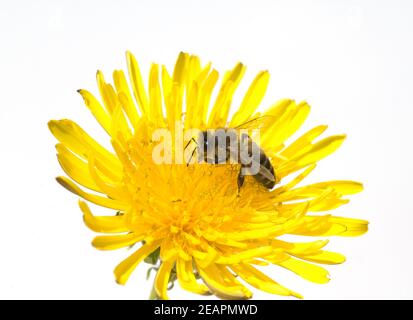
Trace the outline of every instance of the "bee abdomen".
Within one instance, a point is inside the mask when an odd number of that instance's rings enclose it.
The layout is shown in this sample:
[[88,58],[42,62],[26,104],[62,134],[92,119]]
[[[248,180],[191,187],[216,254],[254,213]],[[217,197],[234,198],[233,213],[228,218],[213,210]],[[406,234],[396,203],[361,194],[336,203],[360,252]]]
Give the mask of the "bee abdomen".
[[268,189],[272,189],[275,185],[275,180],[270,180],[263,176],[259,173],[254,176],[254,177],[256,180],[266,188]]
[[259,172],[255,175],[254,176],[255,179],[267,189],[271,189],[275,186],[276,182],[275,176],[274,169],[269,159],[263,151],[261,149],[260,156],[260,168]]

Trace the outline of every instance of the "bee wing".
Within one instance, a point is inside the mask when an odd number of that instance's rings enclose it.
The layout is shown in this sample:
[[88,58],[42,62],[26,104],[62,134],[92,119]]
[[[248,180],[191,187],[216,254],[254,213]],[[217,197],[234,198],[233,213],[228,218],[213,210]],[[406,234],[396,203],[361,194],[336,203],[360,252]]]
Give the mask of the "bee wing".
[[260,166],[260,174],[270,181],[275,182],[275,178],[273,174],[272,174],[270,170],[268,170],[265,166],[261,165]]
[[260,129],[267,128],[273,124],[276,118],[275,116],[257,114],[250,119],[239,125],[233,128],[236,129]]
[[234,128],[234,129],[239,130],[247,130],[249,135],[254,141],[258,142],[260,138],[259,139],[259,135],[269,128],[275,122],[276,118],[275,116],[269,115],[265,115],[257,114],[250,118],[250,119]]
[[[275,182],[275,177],[273,173],[267,168],[258,161],[253,159],[245,158],[246,159],[241,158],[241,161],[246,161],[243,163],[248,163],[248,159],[249,160],[256,163],[255,164],[259,166],[259,174],[266,179],[270,181]],[[249,171],[251,170],[249,168],[245,168]]]

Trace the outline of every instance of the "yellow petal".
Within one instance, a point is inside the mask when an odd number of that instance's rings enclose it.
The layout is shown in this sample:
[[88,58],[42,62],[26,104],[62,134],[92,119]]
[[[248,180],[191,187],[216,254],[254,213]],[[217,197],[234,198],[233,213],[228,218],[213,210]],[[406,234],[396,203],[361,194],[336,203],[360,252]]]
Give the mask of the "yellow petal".
[[322,250],[317,253],[311,254],[306,254],[304,255],[300,254],[294,255],[301,259],[312,262],[323,264],[340,264],[345,262],[346,258],[341,254],[334,252],[326,251]]
[[96,184],[89,172],[88,163],[82,160],[75,155],[61,143],[56,145],[58,161],[65,173],[69,176],[75,181],[81,185],[89,189],[93,190],[97,192],[103,192]]
[[232,232],[224,233],[224,235],[232,240],[238,241],[242,241],[249,240],[265,238],[274,237],[283,233],[283,227],[281,226],[272,226],[264,228],[253,230],[248,230],[236,232]]
[[328,220],[332,223],[336,225],[340,225],[345,226],[346,229],[345,232],[338,234],[340,236],[349,236],[347,237],[359,236],[367,232],[368,230],[368,226],[369,222],[364,220],[356,219],[333,216]]
[[[336,192],[333,188],[328,186],[324,189],[313,188],[312,186],[308,186],[299,188],[284,192],[278,195],[274,195],[274,201],[279,202],[283,202],[283,208],[293,207],[301,203],[309,203],[309,211],[326,211],[334,209],[349,202],[349,199],[341,199],[342,195]],[[302,202],[297,202],[297,200],[307,200]]]
[[178,282],[182,288],[191,292],[198,294],[204,295],[209,293],[209,289],[203,284],[197,282],[194,273],[192,261],[186,261],[182,259],[178,259],[176,265]]
[[300,128],[307,118],[310,112],[310,107],[306,101],[302,101],[304,102],[299,103],[286,129],[283,136],[280,140],[281,144],[283,142],[291,136]]
[[163,95],[165,104],[166,106],[169,102],[168,100],[169,98],[172,86],[172,79],[168,71],[164,65],[162,67],[161,79],[162,77],[162,83]]
[[117,104],[118,100],[117,101],[117,96],[112,86],[111,85],[106,83],[104,79],[103,73],[99,70],[96,75],[98,85],[101,97],[103,101],[105,107],[109,113],[110,115],[113,111],[113,110]]
[[302,155],[296,158],[293,158],[292,161],[296,162],[298,166],[302,167],[311,163],[316,162],[329,155],[339,148],[344,141],[346,137],[345,135],[334,135],[336,136],[331,136],[320,141],[313,145],[309,151]]
[[250,260],[246,260],[245,263],[254,265],[263,266],[268,266],[269,264],[269,262],[257,259],[252,259]]
[[285,117],[285,115],[289,109],[292,103],[294,105],[294,101],[290,99],[281,99],[272,105],[269,109],[265,111],[264,115],[270,117],[274,120],[274,122],[270,127],[266,127],[262,129],[262,132],[265,132],[269,130],[272,130],[273,127],[275,127],[281,118]]
[[111,127],[111,120],[109,115],[106,110],[102,107],[98,100],[89,92],[86,90],[81,89],[77,91],[81,94],[81,95],[84,100],[85,104],[89,109],[97,120],[109,135],[112,133],[110,131]]
[[278,149],[279,147],[280,141],[283,142],[279,137],[283,136],[286,130],[289,130],[288,127],[297,109],[297,103],[293,100],[288,99],[284,99],[279,101],[270,108],[264,115],[272,120],[271,125],[264,127],[261,131],[261,136],[260,143],[263,148],[271,150]]
[[300,295],[282,286],[258,270],[250,265],[244,263],[236,265],[232,265],[231,268],[233,271],[245,281],[256,288],[260,290],[274,294],[286,296],[294,296],[298,298],[302,298]]
[[[360,183],[352,181],[329,181],[312,184],[291,190],[288,190],[291,185],[295,184],[294,179],[291,184],[287,184],[284,188],[282,186],[278,189],[274,190],[275,196],[278,201],[287,201],[317,197],[321,195],[330,189],[332,191],[329,197],[334,198],[339,198],[343,195],[349,195],[357,193],[363,191],[363,185]],[[288,191],[282,192],[287,189]],[[301,178],[300,176],[297,178]]]
[[197,81],[193,81],[192,85],[191,85],[187,94],[187,102],[185,120],[185,130],[195,128],[194,123],[197,116],[195,113],[196,108],[197,110],[198,101],[199,89],[199,85]]
[[217,264],[237,264],[249,259],[256,258],[264,257],[269,254],[272,253],[273,249],[271,246],[264,246],[262,247],[255,248],[248,250],[242,251],[237,253],[233,253],[232,252],[230,256],[221,255],[216,261]]
[[280,194],[286,191],[288,191],[295,187],[298,184],[314,170],[316,166],[316,164],[312,164],[305,168],[305,169],[302,173],[298,175],[292,180],[288,183],[273,190],[272,193],[276,194]]
[[150,119],[155,123],[156,127],[164,127],[164,118],[162,108],[162,101],[161,90],[159,80],[159,71],[158,73],[159,66],[156,64],[152,64],[150,72],[149,83],[149,92],[150,110],[151,116],[150,114]]
[[122,201],[114,200],[110,199],[88,193],[82,190],[74,183],[70,180],[65,177],[56,177],[56,181],[69,191],[81,197],[86,200],[99,205],[105,207],[117,210],[125,210],[130,206]]
[[208,122],[208,127],[213,128],[226,127],[228,115],[229,113],[233,95],[237,87],[245,72],[245,67],[242,63],[238,63],[232,70],[226,73],[224,80],[220,89],[214,105],[211,111]]
[[144,86],[139,67],[138,63],[136,59],[130,51],[126,52],[129,75],[131,82],[135,98],[140,109],[142,114],[145,115],[148,113],[149,107],[148,100]]
[[171,260],[167,261],[163,261],[161,264],[156,276],[154,286],[157,295],[160,299],[164,300],[168,300],[169,298],[167,294],[167,290],[171,271],[175,263],[175,261]]
[[104,162],[107,167],[116,172],[121,172],[122,168],[118,159],[111,153],[104,148],[88,135],[82,128],[72,121],[67,119],[57,121],[53,120],[48,123],[50,131],[52,132],[55,137],[69,149],[79,156],[86,160],[88,159],[88,154],[92,151]]
[[181,86],[185,84],[184,83],[186,79],[186,69],[188,61],[189,56],[187,53],[181,52],[180,53],[176,62],[173,74],[173,81]]
[[213,69],[206,79],[203,84],[200,88],[198,102],[196,107],[194,111],[194,117],[192,125],[195,128],[203,129],[205,127],[207,119],[206,118],[207,116],[209,103],[212,92],[218,79],[219,75],[217,71]]
[[311,236],[318,236],[337,235],[346,231],[346,227],[342,225],[336,224],[336,225],[329,222],[329,220],[331,217],[330,215],[320,216],[309,216],[307,215],[302,218],[299,225],[293,230],[290,230],[290,234],[302,235]]
[[96,249],[103,250],[114,250],[133,245],[138,242],[144,240],[145,236],[141,234],[130,233],[126,235],[106,236],[98,236],[93,239],[92,244]]
[[278,176],[283,177],[308,165],[316,162],[320,160],[329,155],[339,148],[343,142],[346,136],[344,135],[335,135],[324,139],[314,144],[308,144],[302,151],[297,153],[294,157],[283,163],[278,167],[277,174]]
[[282,118],[279,119],[272,127],[269,131],[265,133],[262,143],[265,147],[270,149],[274,149],[281,145],[293,134],[298,130],[306,119],[310,111],[310,107],[305,101],[300,103],[301,104],[296,105],[294,101],[291,102]]
[[130,121],[135,130],[140,117],[133,101],[132,96],[129,89],[126,78],[122,70],[114,70],[113,77],[118,96],[118,99],[122,106]]
[[252,297],[252,293],[240,283],[236,280],[234,276],[227,270],[225,266],[219,266],[211,263],[208,267],[204,268],[199,267],[197,262],[198,269],[200,273],[201,277],[205,283],[214,294],[219,297],[225,299],[249,299]]
[[209,62],[203,67],[197,78],[197,82],[201,84],[203,84],[205,80],[209,74],[211,69],[212,64]]
[[358,193],[362,191],[363,189],[363,184],[358,182],[352,181],[341,180],[338,180],[334,181],[329,181],[317,183],[309,185],[309,187],[318,188],[322,189],[325,188],[330,187],[332,188],[340,194],[343,195],[349,195]]
[[88,205],[83,201],[79,200],[79,206],[84,215],[84,221],[87,227],[93,231],[101,233],[123,233],[131,231],[126,224],[124,215],[112,216],[94,216],[91,211]]
[[305,255],[310,254],[314,254],[320,252],[320,249],[327,245],[329,241],[327,240],[319,240],[311,242],[301,243],[292,243],[279,240],[278,241],[277,239],[272,241],[272,246],[276,248],[279,247],[284,248],[286,252],[296,255],[296,254]]
[[223,79],[223,84],[229,81],[234,82],[236,86],[238,86],[246,70],[246,66],[244,65],[240,62],[238,62],[234,67],[233,69],[226,72],[225,73]]
[[112,138],[118,138],[120,134],[125,140],[129,140],[132,136],[132,134],[125,116],[121,106],[119,103],[116,107],[114,107],[112,118],[111,126],[112,134]]
[[317,199],[310,201],[310,203],[309,210],[315,212],[319,212],[332,210],[337,208],[345,204],[349,203],[349,199],[333,198],[326,198],[321,201],[317,201]]
[[208,128],[218,128],[225,127],[227,123],[227,120],[231,105],[233,92],[234,92],[234,83],[231,81],[227,81],[221,88],[209,117],[208,124]]
[[[172,83],[168,85],[168,92],[165,97],[166,107],[166,114],[168,122],[169,129],[172,131],[172,135],[174,135],[176,121],[181,121],[182,115],[182,106],[183,98],[184,86],[186,82],[186,74],[185,72],[189,57],[188,54],[181,52],[179,55],[175,65],[174,72],[172,78]],[[168,82],[170,81],[168,78]]]
[[[205,80],[210,73],[211,63],[208,63],[191,82],[189,88],[188,87],[187,102],[185,120],[185,129],[198,128],[197,123],[201,123],[203,121],[198,121],[199,113],[199,108],[202,107],[200,100],[200,93],[204,84]],[[165,85],[162,86],[165,88]]]
[[163,262],[164,261],[168,261],[174,259],[175,259],[178,254],[178,251],[172,239],[168,238],[167,238],[163,240],[161,245],[160,256]]
[[200,246],[202,251],[194,249],[191,253],[193,257],[197,259],[197,265],[204,267],[206,267],[215,261],[219,255],[219,254],[215,248],[214,248],[205,241],[203,241]]
[[95,159],[92,154],[89,158],[89,162],[88,166],[89,170],[89,174],[99,188],[100,191],[104,193],[112,199],[115,199],[125,201],[125,202],[130,201],[131,198],[129,194],[126,190],[126,188],[123,188],[117,185],[112,184],[104,179],[97,170],[96,165]]
[[321,284],[326,283],[330,280],[328,272],[323,268],[310,263],[292,258],[279,263],[278,264],[283,267],[312,282]]
[[287,158],[291,158],[294,156],[296,156],[302,152],[307,150],[306,147],[319,136],[327,129],[327,125],[320,125],[310,130],[299,138],[294,142],[283,150],[281,154],[285,157]]
[[143,245],[138,250],[123,261],[115,268],[114,273],[118,284],[124,285],[127,281],[131,274],[142,260],[154,251],[159,247],[159,242],[153,242],[151,243],[147,243]]
[[201,71],[201,62],[198,56],[192,55],[190,55],[187,67],[186,87],[187,88],[189,89],[192,84],[198,77]]
[[295,230],[290,233],[295,234],[311,236],[350,236],[348,237],[358,236],[364,234],[368,229],[368,221],[356,219],[348,218],[337,217],[329,215],[323,216],[306,216],[302,218],[301,225]]
[[248,90],[242,102],[240,107],[233,117],[230,123],[230,127],[235,127],[240,125],[249,119],[261,102],[263,98],[267,88],[269,81],[269,71],[261,71],[256,77],[253,81]]

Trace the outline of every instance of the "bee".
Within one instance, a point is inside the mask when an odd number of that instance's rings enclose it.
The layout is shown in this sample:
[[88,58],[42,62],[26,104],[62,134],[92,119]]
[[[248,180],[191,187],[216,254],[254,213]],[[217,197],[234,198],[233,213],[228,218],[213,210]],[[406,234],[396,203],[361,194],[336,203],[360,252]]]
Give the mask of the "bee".
[[265,116],[257,117],[242,124],[234,128],[220,128],[212,130],[200,131],[197,141],[193,138],[189,141],[185,148],[186,149],[192,141],[196,143],[197,147],[193,151],[187,163],[187,166],[198,149],[198,161],[214,164],[236,163],[240,164],[240,170],[237,178],[238,192],[243,185],[246,175],[252,175],[258,183],[270,190],[276,185],[276,177],[274,169],[269,158],[256,142],[254,142],[250,135],[246,133],[238,133],[248,125],[256,124],[257,122],[262,120]]

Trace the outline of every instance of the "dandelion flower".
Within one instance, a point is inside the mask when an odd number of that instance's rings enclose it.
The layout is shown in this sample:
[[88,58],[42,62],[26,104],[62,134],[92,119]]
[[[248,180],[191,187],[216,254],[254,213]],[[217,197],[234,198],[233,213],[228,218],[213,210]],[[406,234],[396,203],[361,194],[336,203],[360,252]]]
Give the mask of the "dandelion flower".
[[[282,235],[313,237],[342,236],[359,236],[367,231],[367,221],[336,216],[324,212],[335,209],[348,202],[345,196],[361,192],[362,184],[352,181],[336,180],[298,186],[315,169],[317,162],[335,151],[345,139],[344,134],[318,138],[328,128],[322,125],[315,127],[289,143],[284,144],[302,125],[311,110],[307,103],[284,99],[271,106],[262,115],[271,117],[271,125],[261,128],[259,145],[269,158],[275,171],[277,185],[271,190],[265,188],[250,176],[239,191],[237,184],[238,164],[160,163],[153,162],[153,151],[160,142],[153,139],[153,133],[160,128],[168,129],[175,139],[180,129],[234,128],[261,114],[256,111],[265,93],[269,80],[268,71],[259,72],[249,87],[238,109],[230,116],[231,101],[245,71],[245,66],[240,63],[225,73],[219,86],[219,74],[210,64],[202,65],[198,57],[184,53],[180,53],[172,74],[163,66],[152,63],[146,90],[135,56],[127,52],[130,87],[123,71],[117,69],[113,74],[113,85],[106,82],[101,71],[97,73],[100,101],[87,90],[78,90],[87,107],[109,136],[113,150],[107,150],[72,120],[49,121],[49,128],[59,142],[56,146],[59,163],[69,177],[58,177],[57,181],[68,190],[80,197],[79,204],[87,227],[100,234],[91,242],[96,249],[112,250],[130,247],[135,251],[115,267],[114,273],[118,284],[125,284],[133,271],[143,260],[154,265],[156,272],[154,283],[154,295],[161,299],[168,299],[168,287],[176,280],[183,289],[198,294],[212,294],[225,299],[248,299],[252,297],[251,287],[277,295],[302,297],[269,277],[261,271],[279,267],[287,269],[307,280],[317,283],[329,282],[329,274],[321,265],[340,264],[346,259],[341,254],[323,250],[329,240],[315,240],[308,242],[288,242]],[[93,214],[88,203],[115,210],[111,216]],[[172,153],[182,152],[173,141]],[[211,99],[214,87],[217,87],[215,102]]]

